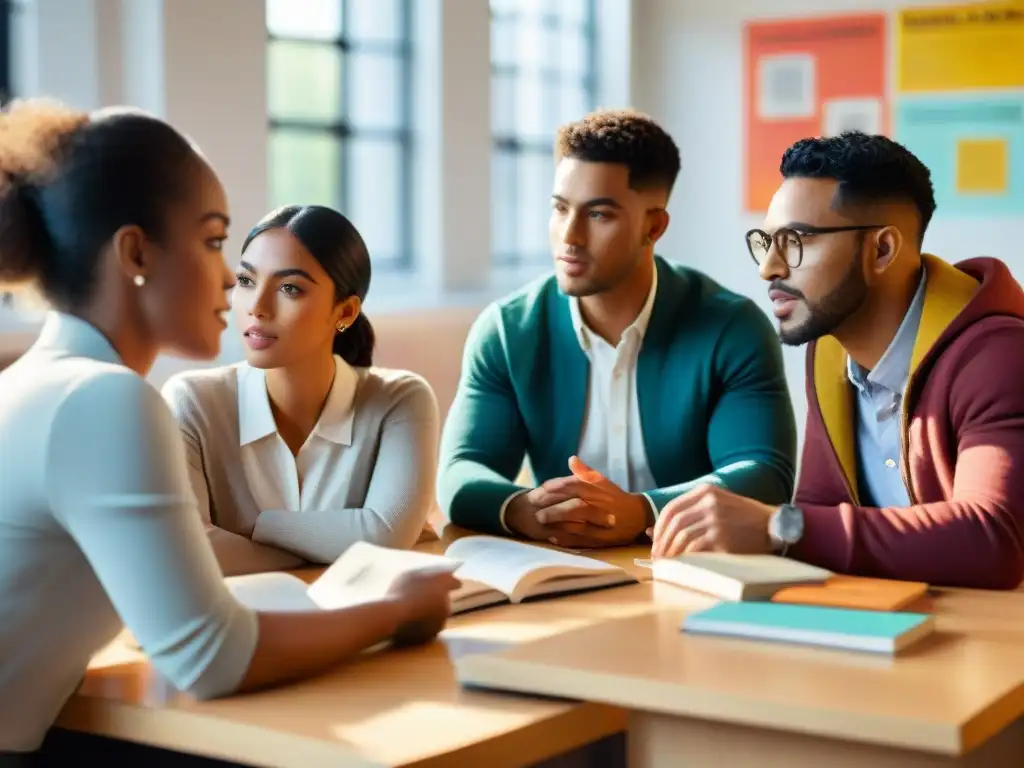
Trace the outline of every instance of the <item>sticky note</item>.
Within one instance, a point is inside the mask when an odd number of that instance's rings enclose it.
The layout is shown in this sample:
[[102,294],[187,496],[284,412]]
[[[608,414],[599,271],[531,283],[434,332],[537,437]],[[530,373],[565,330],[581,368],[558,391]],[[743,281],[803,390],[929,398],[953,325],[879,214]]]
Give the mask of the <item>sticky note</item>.
[[1009,150],[1007,140],[999,138],[992,139],[959,139],[956,148],[956,179],[957,191],[962,194],[1005,194],[1008,189],[1009,163]]

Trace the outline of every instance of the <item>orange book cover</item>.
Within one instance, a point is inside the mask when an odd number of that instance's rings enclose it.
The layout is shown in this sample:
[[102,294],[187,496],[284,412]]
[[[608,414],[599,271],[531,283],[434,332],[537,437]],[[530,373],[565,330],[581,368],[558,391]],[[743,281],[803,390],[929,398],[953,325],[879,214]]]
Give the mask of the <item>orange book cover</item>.
[[801,585],[784,588],[775,593],[771,600],[780,603],[801,604],[853,609],[888,611],[900,611],[926,595],[929,587],[925,583],[840,575],[834,575],[821,585]]

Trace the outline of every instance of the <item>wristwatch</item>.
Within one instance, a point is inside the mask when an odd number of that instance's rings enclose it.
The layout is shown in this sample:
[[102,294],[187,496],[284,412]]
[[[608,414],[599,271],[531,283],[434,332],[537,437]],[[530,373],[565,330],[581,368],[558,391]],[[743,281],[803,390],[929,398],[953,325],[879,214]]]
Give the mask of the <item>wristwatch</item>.
[[804,529],[804,514],[800,508],[791,504],[783,504],[770,516],[768,529],[770,538],[774,548],[778,554],[785,555],[789,547],[795,544],[801,539]]

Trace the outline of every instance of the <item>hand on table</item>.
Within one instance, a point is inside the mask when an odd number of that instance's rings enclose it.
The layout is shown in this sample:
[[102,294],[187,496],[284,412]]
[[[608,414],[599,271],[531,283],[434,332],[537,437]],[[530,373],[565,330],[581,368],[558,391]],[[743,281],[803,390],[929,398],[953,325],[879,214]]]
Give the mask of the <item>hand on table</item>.
[[769,533],[769,520],[777,508],[736,494],[717,486],[706,484],[697,487],[665,504],[654,527],[648,533],[652,539],[652,560],[661,557],[673,557],[679,554],[706,551],[742,554],[759,554],[770,553],[772,549]]
[[394,644],[402,646],[420,644],[430,641],[443,629],[451,613],[450,592],[461,586],[461,582],[448,571],[426,570],[405,573],[398,577],[388,590],[388,597],[396,601],[401,611],[399,626],[393,637]]
[[574,548],[594,548],[630,544],[643,533],[649,522],[651,506],[643,495],[627,493],[575,456],[569,459],[570,476],[549,480],[540,486],[513,499],[506,510],[506,526],[529,539],[549,541],[559,546]]

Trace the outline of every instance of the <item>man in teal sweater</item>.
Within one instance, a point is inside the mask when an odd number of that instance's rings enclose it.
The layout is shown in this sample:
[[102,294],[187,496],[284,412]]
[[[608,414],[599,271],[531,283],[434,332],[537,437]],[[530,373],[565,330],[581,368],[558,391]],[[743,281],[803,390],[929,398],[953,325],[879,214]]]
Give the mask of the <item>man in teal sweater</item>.
[[[642,537],[667,502],[700,483],[712,483],[767,503],[789,502],[793,488],[796,445],[795,428],[778,339],[770,322],[754,303],[721,287],[704,275],[655,256],[653,247],[668,225],[667,201],[681,164],[674,141],[649,117],[632,111],[597,112],[559,130],[549,233],[556,272],[485,308],[468,335],[459,387],[442,436],[438,497],[451,522],[482,532],[551,542],[575,548],[628,544]],[[526,489],[514,483],[526,455],[538,487]],[[707,233],[693,232],[686,241],[705,248]]]

